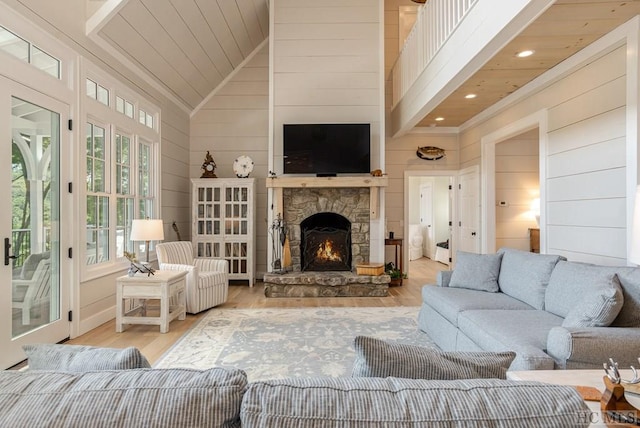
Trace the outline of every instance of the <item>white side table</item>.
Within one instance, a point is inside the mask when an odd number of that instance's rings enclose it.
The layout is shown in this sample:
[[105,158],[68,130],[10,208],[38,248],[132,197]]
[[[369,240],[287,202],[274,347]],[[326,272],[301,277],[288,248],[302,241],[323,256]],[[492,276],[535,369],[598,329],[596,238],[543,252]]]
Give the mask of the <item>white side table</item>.
[[[174,319],[184,320],[186,316],[186,299],[185,295],[186,279],[187,271],[164,271],[158,270],[152,275],[137,273],[132,277],[125,275],[117,278],[116,285],[117,290],[116,317],[116,332],[123,332],[123,324],[135,324],[160,325],[160,333],[167,333],[169,329],[169,323]],[[145,305],[138,306],[128,311],[124,308],[125,299],[160,299],[160,316],[156,317],[146,316]],[[170,306],[170,299],[174,296],[178,299],[176,306]],[[139,311],[140,315],[134,316]]]

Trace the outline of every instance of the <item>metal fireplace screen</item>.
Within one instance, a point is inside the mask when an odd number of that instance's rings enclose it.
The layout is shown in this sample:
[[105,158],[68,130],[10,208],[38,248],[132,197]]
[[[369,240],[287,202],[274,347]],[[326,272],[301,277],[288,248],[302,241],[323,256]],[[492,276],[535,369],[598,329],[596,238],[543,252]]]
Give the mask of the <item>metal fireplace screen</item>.
[[346,230],[342,228],[326,227],[316,227],[307,229],[303,232],[302,241],[302,252],[301,263],[303,271],[351,271],[351,234],[350,227]]

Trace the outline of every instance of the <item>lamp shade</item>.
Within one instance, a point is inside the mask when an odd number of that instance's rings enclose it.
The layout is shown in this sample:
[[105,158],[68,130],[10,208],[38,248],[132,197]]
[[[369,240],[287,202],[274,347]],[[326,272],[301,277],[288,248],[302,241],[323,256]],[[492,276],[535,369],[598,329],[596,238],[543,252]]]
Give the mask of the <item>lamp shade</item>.
[[634,203],[634,207],[632,221],[631,232],[630,236],[631,242],[629,257],[628,261],[635,264],[640,264],[640,186],[637,186],[636,191]]
[[132,222],[132,226],[130,240],[135,241],[142,241],[163,240],[164,236],[163,221],[160,219],[134,219]]

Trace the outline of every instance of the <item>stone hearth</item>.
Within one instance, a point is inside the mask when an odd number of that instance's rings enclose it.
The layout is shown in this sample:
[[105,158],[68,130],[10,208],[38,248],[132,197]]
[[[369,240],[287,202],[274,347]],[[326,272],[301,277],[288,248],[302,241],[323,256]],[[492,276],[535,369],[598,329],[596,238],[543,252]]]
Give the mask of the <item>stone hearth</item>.
[[264,274],[265,297],[387,297],[390,279],[388,275],[371,276],[367,275],[360,275],[350,272],[332,272],[296,272],[284,274]]

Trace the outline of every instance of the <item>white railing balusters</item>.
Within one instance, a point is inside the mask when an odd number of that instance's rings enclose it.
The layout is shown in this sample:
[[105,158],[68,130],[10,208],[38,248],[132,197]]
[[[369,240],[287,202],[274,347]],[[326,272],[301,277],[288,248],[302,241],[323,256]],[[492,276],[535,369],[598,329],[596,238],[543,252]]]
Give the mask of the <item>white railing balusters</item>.
[[478,0],[429,0],[418,11],[416,22],[405,42],[391,71],[393,96],[392,107],[397,104],[428,65],[472,7],[476,4]]

